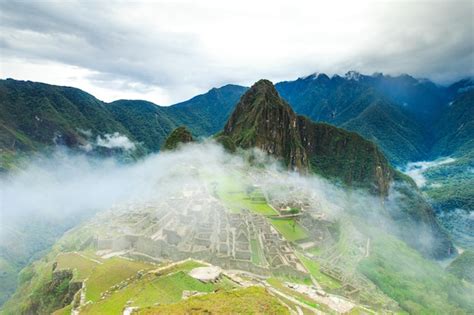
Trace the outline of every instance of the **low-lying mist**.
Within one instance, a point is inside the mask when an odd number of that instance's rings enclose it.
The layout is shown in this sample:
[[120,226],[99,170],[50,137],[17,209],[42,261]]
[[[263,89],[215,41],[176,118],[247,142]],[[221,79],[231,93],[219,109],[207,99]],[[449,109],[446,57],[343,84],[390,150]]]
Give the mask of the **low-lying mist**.
[[449,157],[444,157],[446,158],[442,158],[432,161],[425,161],[411,162],[406,165],[403,171],[412,178],[419,187],[423,187],[427,181],[423,173],[427,171],[428,169],[436,167],[442,165],[451,163],[457,161],[453,158]]
[[[183,187],[197,180],[213,181],[213,179],[227,178],[238,182],[243,175],[250,177],[251,184],[260,185],[272,202],[293,200],[307,196],[312,202],[310,209],[324,214],[328,219],[334,220],[347,212],[363,214],[365,220],[381,227],[393,228],[388,213],[387,206],[391,206],[391,211],[397,211],[396,193],[383,206],[380,198],[355,190],[348,190],[333,184],[318,176],[302,176],[284,168],[275,160],[259,151],[252,152],[252,163],[248,163],[248,156],[229,154],[220,146],[211,142],[197,144],[188,144],[175,151],[150,155],[143,159],[133,163],[123,164],[111,158],[94,158],[80,153],[59,149],[49,156],[40,155],[32,157],[20,170],[1,176],[0,183],[2,197],[1,210],[1,231],[7,231],[10,223],[25,220],[32,216],[40,217],[49,222],[56,220],[69,220],[72,226],[78,219],[123,203],[144,203],[156,201],[181,191]],[[197,179],[196,174],[204,175]],[[2,238],[9,236],[2,233]]]
[[[51,155],[41,155],[33,157],[20,169],[2,176],[0,180],[1,196],[0,249],[10,256],[29,243],[34,243],[57,224],[62,226],[62,230],[53,236],[57,238],[67,229],[73,227],[98,212],[109,210],[105,218],[120,205],[137,205],[134,210],[140,211],[140,204],[158,204],[170,197],[183,194],[190,186],[196,185],[205,188],[197,190],[206,198],[215,198],[212,188],[218,182],[237,183],[242,187],[259,187],[271,205],[290,204],[296,200],[306,200],[305,211],[312,212],[324,221],[341,227],[343,240],[340,247],[337,243],[326,248],[327,252],[342,250],[337,255],[350,263],[338,262],[339,266],[351,268],[351,273],[360,272],[376,283],[381,281],[393,298],[403,300],[403,294],[398,295],[400,281],[410,284],[408,291],[420,297],[412,298],[428,308],[432,298],[428,301],[423,290],[418,290],[419,284],[425,289],[435,276],[440,281],[447,281],[440,266],[424,259],[412,249],[395,239],[393,235],[401,235],[409,230],[417,235],[418,243],[430,247],[436,240],[423,225],[403,225],[406,219],[398,220],[392,218],[402,216],[405,210],[400,210],[400,200],[404,198],[393,188],[388,198],[383,198],[335,184],[316,175],[303,175],[287,170],[277,161],[257,150],[231,154],[226,152],[220,145],[207,141],[202,143],[187,144],[174,151],[150,155],[134,163],[122,163],[110,158],[96,158],[80,153],[59,149]],[[455,304],[469,307],[468,297],[473,288],[467,289],[457,281],[447,299],[460,298]],[[26,259],[31,259],[35,253],[52,245],[54,238],[49,238],[47,242],[26,251]],[[44,226],[21,228],[32,222],[47,222]],[[129,207],[118,207],[122,212]],[[443,287],[445,282],[440,282],[439,287]],[[20,229],[23,237],[18,237]],[[439,303],[448,303],[444,300]]]

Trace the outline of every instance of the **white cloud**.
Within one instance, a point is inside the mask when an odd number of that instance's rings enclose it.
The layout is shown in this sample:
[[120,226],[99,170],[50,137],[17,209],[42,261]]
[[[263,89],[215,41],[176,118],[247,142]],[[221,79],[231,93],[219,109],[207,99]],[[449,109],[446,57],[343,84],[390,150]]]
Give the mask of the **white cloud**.
[[[432,161],[424,161],[412,162],[408,163],[403,171],[408,175],[414,180],[418,187],[422,187],[426,185],[427,180],[424,176],[424,172],[431,168],[442,165],[454,162],[456,161],[454,158],[449,157],[443,158]],[[440,184],[433,183],[432,186],[438,188]]]
[[117,148],[122,149],[127,151],[129,150],[133,150],[136,148],[135,144],[131,141],[130,141],[128,137],[117,132],[116,132],[112,134],[106,134],[102,137],[103,136],[98,136],[96,141],[96,145],[100,147],[103,147],[112,149]]
[[71,85],[82,88],[107,101],[119,98],[142,98],[164,105],[185,99],[215,86],[231,83],[248,85],[263,77],[276,81],[295,78],[311,72],[344,73],[352,68],[367,73],[378,71],[395,74],[404,72],[441,81],[453,80],[474,73],[473,2],[469,0],[443,1],[439,0],[423,1],[275,1],[177,1],[92,2],[53,2],[33,1],[25,2],[1,1],[0,24],[1,76]]

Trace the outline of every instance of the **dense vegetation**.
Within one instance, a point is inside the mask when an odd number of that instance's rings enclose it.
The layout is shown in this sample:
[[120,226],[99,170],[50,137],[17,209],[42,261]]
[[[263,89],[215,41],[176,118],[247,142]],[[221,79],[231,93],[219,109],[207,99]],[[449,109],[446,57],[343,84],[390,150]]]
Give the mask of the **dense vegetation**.
[[171,133],[166,140],[162,148],[163,151],[168,150],[173,150],[175,149],[181,144],[189,143],[194,141],[192,134],[186,129],[187,128],[183,126],[177,128],[171,132]]
[[238,147],[245,148],[257,147],[276,157],[281,158],[290,169],[296,168],[302,171],[311,170],[324,176],[336,178],[349,185],[368,187],[385,196],[392,176],[392,170],[384,156],[373,143],[364,139],[355,133],[351,133],[327,124],[315,123],[303,117],[296,115],[288,104],[282,100],[271,82],[266,80],[260,80],[251,87],[242,97],[224,128],[224,135],[229,136]]
[[464,251],[460,256],[456,257],[456,259],[451,262],[447,269],[451,273],[460,279],[468,281],[474,284],[474,251]]
[[388,236],[379,233],[373,238],[371,255],[360,263],[358,269],[371,280],[386,294],[399,302],[402,308],[413,314],[469,314],[474,312],[474,302],[471,298],[474,294],[474,286],[462,282],[443,270],[437,263],[423,259],[419,254],[408,247],[402,242]]
[[[285,101],[281,99],[270,81],[261,80],[256,83],[244,94],[224,128],[224,134],[233,140],[236,146],[246,149],[256,147],[284,161],[289,168],[312,172],[339,182],[348,187],[365,189],[383,198],[388,196],[389,189],[393,186],[395,195],[399,196],[395,202],[392,195],[387,203],[396,203],[390,214],[399,225],[397,234],[409,244],[427,256],[441,258],[448,256],[453,252],[453,246],[446,232],[439,226],[432,209],[412,182],[393,169],[385,157],[373,142],[367,141],[359,135],[324,123],[315,123],[304,117],[296,115]],[[427,233],[434,237],[433,244],[427,246],[419,235]]]
[[207,93],[171,107],[161,107],[149,102],[128,100],[121,100],[107,104],[87,93],[75,88],[55,86],[46,84],[8,79],[0,81],[0,154],[1,168],[5,169],[9,167],[12,154],[26,151],[39,150],[50,145],[61,144],[70,147],[80,147],[95,142],[98,136],[117,133],[126,136],[143,150],[150,152],[158,151],[169,133],[179,126],[185,125],[197,136],[209,136],[221,129],[230,112],[246,88],[233,85],[228,85],[218,89],[213,89]]
[[[290,164],[295,158],[322,175],[348,183],[360,183],[367,188],[388,187],[383,175],[392,171],[373,142],[377,144],[391,162],[399,166],[413,160],[428,159],[450,155],[456,158],[454,162],[429,169],[424,175],[428,181],[422,189],[440,213],[446,212],[449,218],[455,218],[458,210],[468,213],[474,209],[474,163],[474,116],[472,80],[463,80],[448,87],[436,86],[429,81],[417,80],[408,76],[364,76],[353,73],[346,77],[318,75],[277,84],[276,89],[291,105],[296,112],[318,121],[327,122],[358,133],[371,141],[367,141],[358,135],[323,123],[314,124],[301,117],[296,120],[307,129],[318,130],[319,136],[308,141],[308,135],[317,133],[294,133],[282,142],[281,150],[286,163]],[[87,144],[96,142],[98,136],[117,133],[125,136],[137,145],[133,158],[161,149],[170,132],[179,126],[186,125],[194,136],[209,136],[221,130],[246,88],[233,85],[224,86],[171,107],[161,107],[145,101],[122,100],[110,103],[105,103],[78,89],[8,79],[0,81],[0,172],[12,168],[21,157],[56,144],[85,149]],[[31,217],[27,225],[17,225],[13,222],[8,230],[17,246],[7,243],[0,243],[0,305],[13,290],[18,270],[37,258],[71,225],[66,222],[45,222]],[[246,143],[250,146],[274,139],[269,133],[261,139],[264,114],[255,111],[250,115],[254,120],[238,134],[238,141],[229,135],[219,134],[215,139],[231,151],[235,151],[237,144]],[[406,209],[419,222],[426,220],[433,226],[437,226],[429,206],[422,200],[413,197]],[[472,220],[442,219],[444,224],[459,240],[458,225],[471,223],[462,233],[472,228]],[[118,152],[103,148],[95,153],[109,155]],[[280,107],[279,117],[289,116],[287,108]],[[271,105],[288,103],[271,100],[266,109],[270,112]],[[301,149],[307,146],[306,140],[316,147],[311,151]],[[417,241],[407,230],[407,239]],[[267,126],[278,131],[281,126]],[[461,246],[472,242],[469,237]],[[391,176],[400,177],[395,171]],[[377,165],[384,170],[379,173]]]

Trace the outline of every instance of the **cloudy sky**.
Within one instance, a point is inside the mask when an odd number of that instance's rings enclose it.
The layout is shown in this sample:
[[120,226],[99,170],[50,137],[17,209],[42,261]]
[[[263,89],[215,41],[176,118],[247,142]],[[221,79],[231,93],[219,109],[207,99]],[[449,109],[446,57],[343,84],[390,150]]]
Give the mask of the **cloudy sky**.
[[24,1],[0,0],[0,77],[31,80],[79,87],[106,101],[122,98],[149,100],[161,105],[169,105],[206,91],[212,87],[232,83],[247,85],[263,77],[276,81],[293,79],[316,72],[345,74],[349,69],[366,73],[381,72],[391,74],[408,73],[418,77],[427,77],[439,83],[445,83],[474,74],[474,0],[324,1],[241,0],[237,1],[178,0],[162,1]]

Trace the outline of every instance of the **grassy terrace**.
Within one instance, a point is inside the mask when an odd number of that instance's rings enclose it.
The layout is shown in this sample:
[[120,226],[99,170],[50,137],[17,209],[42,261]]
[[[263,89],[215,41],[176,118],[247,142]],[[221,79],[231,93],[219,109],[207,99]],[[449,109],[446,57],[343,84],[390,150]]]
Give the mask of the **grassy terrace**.
[[69,252],[71,253],[61,253],[56,257],[57,267],[58,270],[65,269],[69,269],[73,270],[74,274],[74,280],[83,280],[87,278],[99,263],[95,261],[77,253]]
[[132,301],[130,306],[143,308],[153,306],[157,304],[172,304],[181,301],[184,290],[210,293],[219,290],[230,290],[234,288],[235,284],[227,278],[223,278],[216,283],[204,283],[189,276],[187,272],[197,266],[196,263],[192,264],[185,263],[176,266],[169,270],[165,270],[165,274],[157,276],[156,274],[147,274],[142,277],[131,282],[124,288],[113,292],[105,299],[85,307],[81,314],[120,314],[128,301]]
[[[263,215],[268,217],[278,215],[278,212],[269,206],[262,192],[257,188],[249,189],[252,191],[247,191],[246,184],[235,178],[223,178],[217,185],[216,193],[219,198],[229,210],[235,213],[240,213],[242,209],[247,209],[252,212]],[[268,218],[269,222],[290,242],[307,238],[308,236],[306,232],[295,220],[290,218],[286,219]],[[253,261],[259,261],[258,253],[254,253]],[[254,246],[253,244],[252,251],[253,251]]]
[[211,294],[202,296],[192,297],[175,304],[158,306],[147,309],[139,310],[138,314],[289,314],[288,309],[283,305],[273,296],[268,293],[264,288],[258,287],[249,287],[247,288]]
[[331,290],[336,289],[341,287],[341,283],[338,281],[324,274],[320,270],[320,266],[317,262],[306,257],[302,254],[297,252],[297,256],[306,268],[310,273],[323,288],[330,291]]
[[245,184],[229,178],[224,180],[219,183],[217,191],[218,196],[222,201],[231,211],[236,213],[240,213],[243,208],[247,209],[255,213],[267,216],[270,215],[277,215],[278,213],[272,208],[268,205],[265,199],[258,195],[254,192],[251,194],[247,194],[245,187]]
[[86,293],[86,300],[98,301],[102,293],[109,289],[109,288],[134,275],[139,271],[153,268],[155,266],[143,262],[135,261],[131,261],[118,257],[114,257],[107,260],[102,265],[98,265],[94,270],[86,284],[87,288]]
[[308,236],[305,230],[293,219],[285,219],[271,218],[268,219],[273,226],[290,242],[299,240],[307,238]]
[[265,262],[264,254],[262,249],[260,246],[258,241],[254,239],[253,238],[250,242],[252,254],[252,258],[251,258],[253,263],[259,265],[263,265]]

